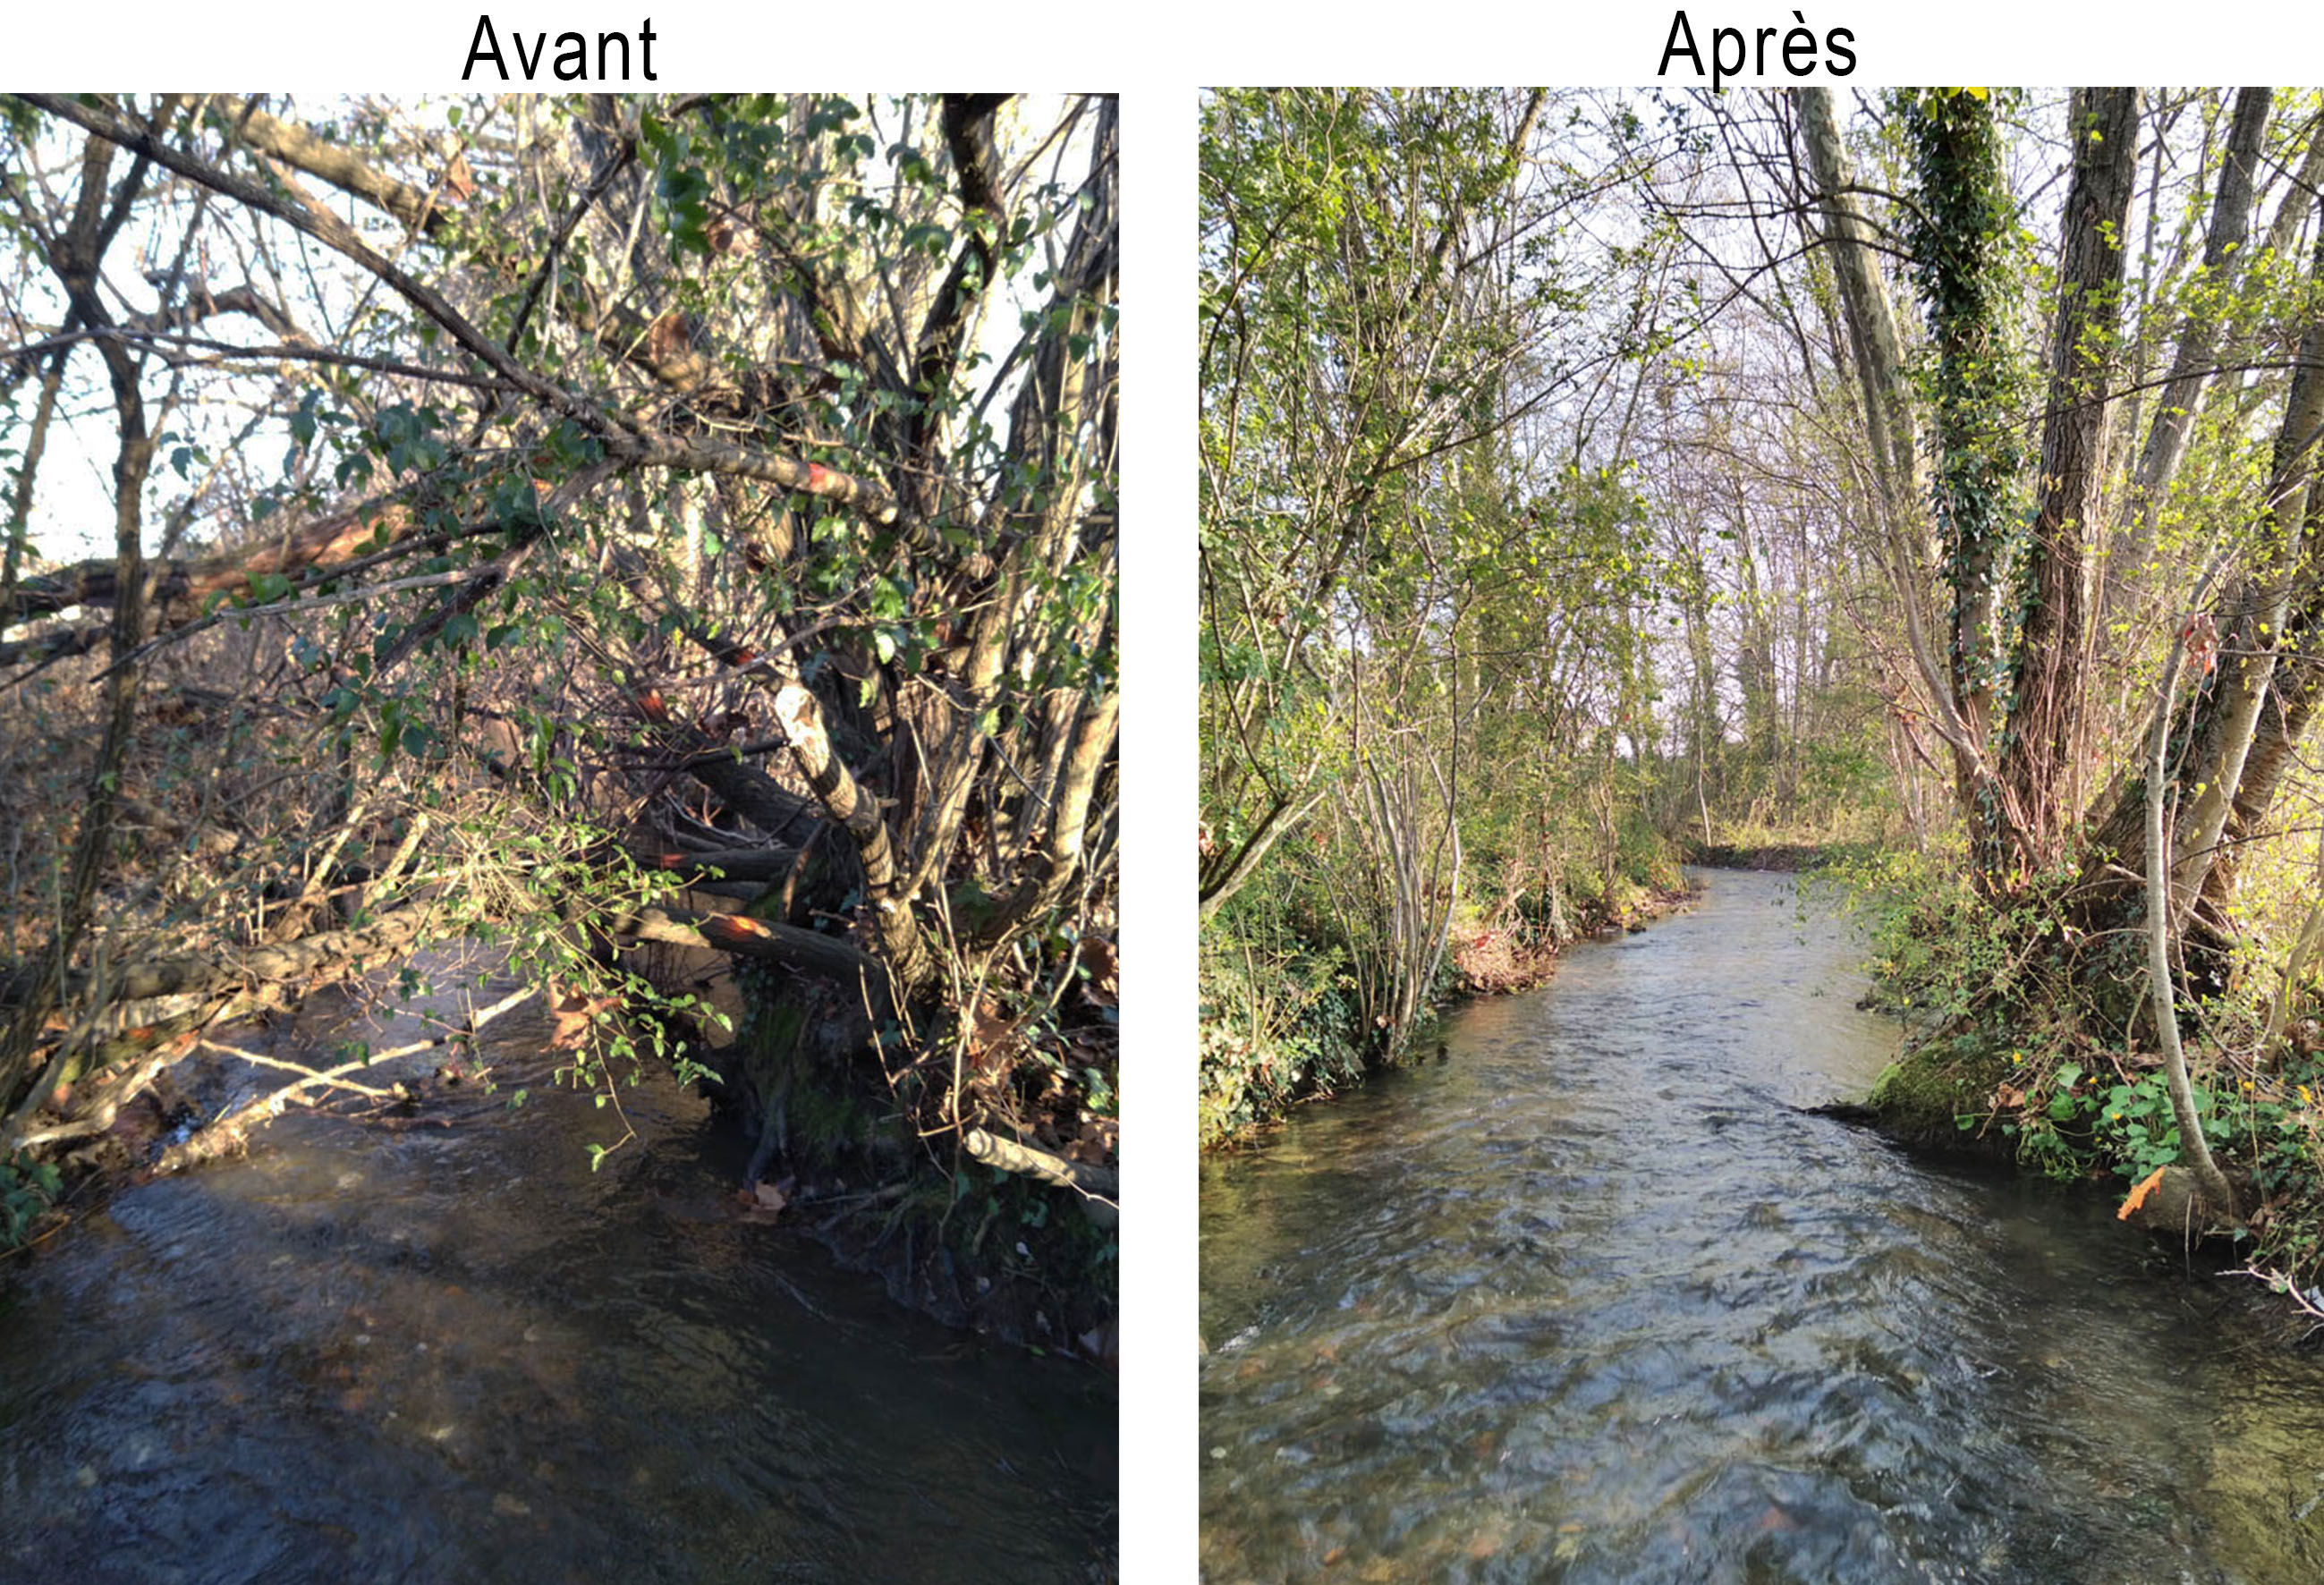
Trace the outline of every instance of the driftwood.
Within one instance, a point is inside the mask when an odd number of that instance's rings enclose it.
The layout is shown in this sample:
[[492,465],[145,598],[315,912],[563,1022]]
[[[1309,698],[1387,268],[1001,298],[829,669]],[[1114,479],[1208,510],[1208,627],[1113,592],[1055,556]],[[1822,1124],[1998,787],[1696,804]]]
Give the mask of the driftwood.
[[[100,989],[84,974],[69,978],[68,999],[84,999],[101,992],[105,1004],[221,994],[245,985],[316,978],[345,978],[392,961],[426,944],[429,930],[442,925],[441,912],[423,904],[393,911],[361,927],[319,933],[291,942],[242,950],[156,958],[121,966],[106,975]],[[23,973],[0,983],[0,1004],[16,1000]]]
[[[36,1094],[72,1080],[126,1041],[141,1078],[134,1085],[106,1085],[115,1109],[167,1064],[147,1062],[153,1043],[252,1012],[281,1008],[320,983],[346,980],[395,963],[458,928],[447,909],[420,902],[389,913],[360,927],[321,932],[295,941],[245,949],[157,957],[68,978],[66,1000],[78,1010]],[[852,988],[881,1016],[893,1005],[888,975],[875,957],[839,937],[739,915],[700,914],[647,908],[613,923],[609,933],[615,940],[666,942],[775,963]],[[30,1097],[19,1115],[0,1121],[0,1134],[15,1148],[73,1138],[110,1126],[89,1107],[57,1123],[42,1124],[32,1116],[39,1103]],[[22,999],[34,971],[23,970],[0,980],[0,1009]],[[171,1061],[192,1047],[172,1043]],[[221,1135],[211,1155],[232,1147]]]
[[[243,950],[158,957],[116,968],[97,985],[83,973],[68,981],[69,999],[98,998],[111,1011],[105,1023],[108,1031],[161,1023],[194,1012],[209,1001],[254,985],[345,979],[395,961],[432,942],[448,924],[445,912],[425,903],[392,911],[360,927],[318,933],[295,941]],[[613,923],[613,936],[707,948],[788,966],[853,986],[862,981],[884,989],[886,974],[873,956],[837,936],[736,915],[698,915],[681,910],[645,908]],[[26,972],[0,981],[0,1007],[17,1000]]]

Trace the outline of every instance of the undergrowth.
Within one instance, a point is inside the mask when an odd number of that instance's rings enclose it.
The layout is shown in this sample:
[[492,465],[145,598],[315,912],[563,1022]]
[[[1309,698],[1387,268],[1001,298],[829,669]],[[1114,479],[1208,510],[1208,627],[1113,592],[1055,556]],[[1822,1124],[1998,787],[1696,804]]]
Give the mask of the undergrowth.
[[[2123,1018],[2100,1002],[2106,981],[2089,972],[2094,948],[2060,927],[2061,894],[2078,879],[2070,871],[2037,878],[2004,908],[1979,898],[1944,856],[1889,852],[1859,856],[1822,871],[1843,889],[1868,926],[1877,1000],[1909,1024],[1906,1048],[1873,1097],[1885,1120],[1920,1124],[1944,1110],[1960,1140],[2011,1156],[2021,1167],[2057,1180],[2107,1185],[2117,1198],[2181,1157],[2182,1142],[2143,1002]],[[2311,1003],[2272,1046],[2264,1037],[2271,992],[2281,974],[2257,960],[2243,964],[2217,995],[2181,999],[2196,1108],[2211,1150],[2236,1184],[2245,1216],[2228,1234],[2249,1262],[2311,1281],[2324,1266],[2324,1037]]]

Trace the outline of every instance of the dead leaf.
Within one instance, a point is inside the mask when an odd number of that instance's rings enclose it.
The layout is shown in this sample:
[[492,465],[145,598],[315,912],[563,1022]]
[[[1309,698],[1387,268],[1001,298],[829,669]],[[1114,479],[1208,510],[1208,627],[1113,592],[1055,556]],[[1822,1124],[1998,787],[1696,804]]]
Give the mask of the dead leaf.
[[578,1048],[587,1037],[599,1015],[619,1008],[620,999],[614,996],[591,998],[580,991],[575,991],[560,995],[550,1009],[552,1033],[549,1044],[553,1049],[567,1050]]
[[755,1183],[737,1191],[734,1197],[739,1206],[738,1220],[756,1224],[769,1224],[777,1221],[787,1206],[792,1191],[797,1187],[795,1179],[787,1177],[779,1183]]
[[2132,1190],[2117,1212],[2117,1221],[2126,1221],[2137,1211],[2162,1181],[2168,1167],[2158,1167]]
[[443,180],[445,189],[455,202],[464,202],[473,198],[476,190],[473,170],[464,152],[455,154],[446,170]]
[[1011,1045],[1023,1018],[1008,1017],[1004,1009],[991,998],[981,1000],[973,1010],[969,1042],[970,1055],[981,1072],[994,1064],[1001,1055]]
[[1111,942],[1102,936],[1093,935],[1083,937],[1078,946],[1078,963],[1088,971],[1082,986],[1084,996],[1100,1008],[1116,1006],[1119,991],[1119,968],[1117,950]]

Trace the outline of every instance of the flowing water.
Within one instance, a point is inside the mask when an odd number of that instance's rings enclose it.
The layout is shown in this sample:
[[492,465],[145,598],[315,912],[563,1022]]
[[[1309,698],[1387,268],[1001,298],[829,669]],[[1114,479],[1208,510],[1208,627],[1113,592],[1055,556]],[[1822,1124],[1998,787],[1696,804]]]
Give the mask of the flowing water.
[[[702,1103],[667,1080],[620,1092],[639,1135],[593,1174],[584,1146],[620,1136],[611,1111],[549,1083],[542,1024],[539,1023],[485,1041],[503,1088],[452,1127],[384,1128],[296,1113],[271,1126],[249,1158],[131,1188],[0,1278],[0,1581],[1082,1581],[1109,1552],[1116,1479],[1113,1387],[1099,1372],[982,1344],[895,1306],[872,1279],[843,1272],[800,1230],[739,1221],[728,1200],[747,1152],[711,1126]],[[342,1029],[309,1027],[290,1037],[317,1062]],[[383,1048],[410,1037],[407,1019],[374,1042]],[[532,1098],[512,1115],[504,1101],[527,1081]]]
[[1865,1091],[1898,1044],[1895,1026],[1858,1010],[1860,945],[1784,877],[1715,872],[1700,908],[1618,943],[1578,949],[1543,991],[1469,1006],[1447,1028],[1448,1057],[1303,1113],[1261,1151],[1206,1166],[1203,1205],[1203,1563],[1213,1585],[1314,1577],[1358,1580],[2244,1582],[2324,1581],[2324,1363],[2255,1338],[2240,1307],[2082,1196],[1916,1164],[1863,1132],[1794,1108]]

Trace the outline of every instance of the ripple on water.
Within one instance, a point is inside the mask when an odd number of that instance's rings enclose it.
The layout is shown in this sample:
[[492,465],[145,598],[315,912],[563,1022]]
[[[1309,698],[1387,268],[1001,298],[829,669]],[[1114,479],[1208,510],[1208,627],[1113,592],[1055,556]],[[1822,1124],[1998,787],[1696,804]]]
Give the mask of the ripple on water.
[[1451,1059],[1300,1115],[1268,1150],[1205,1166],[1203,1255],[1205,1335],[1231,1340],[1202,1367],[1204,1570],[1213,1582],[1307,1579],[1327,1561],[1354,1580],[1987,1581],[2054,1585],[2185,1579],[2265,1584],[2324,1576],[2324,1370],[2305,1358],[2232,1356],[2183,1302],[2183,1277],[2142,1267],[2144,1246],[2083,1206],[2034,1187],[1922,1169],[1863,1134],[1793,1108],[1867,1087],[1894,1047],[1893,1030],[1856,1008],[1858,949],[1844,927],[1798,908],[1788,880],[1720,874],[1703,908],[1618,945],[1579,950],[1543,991],[1472,1004],[1447,1027]]
[[18,1274],[0,1321],[0,1580],[1026,1580],[1074,1579],[1100,1550],[1114,1501],[1114,1421],[1109,1383],[1012,1352],[982,1353],[841,1273],[798,1234],[671,1212],[714,1201],[741,1165],[722,1156],[698,1102],[660,1079],[622,1094],[641,1136],[593,1175],[585,1150],[604,1114],[539,1080],[521,1123],[493,1110],[449,1133],[389,1135],[309,1116],[285,1118],[250,1158],[131,1188]]

